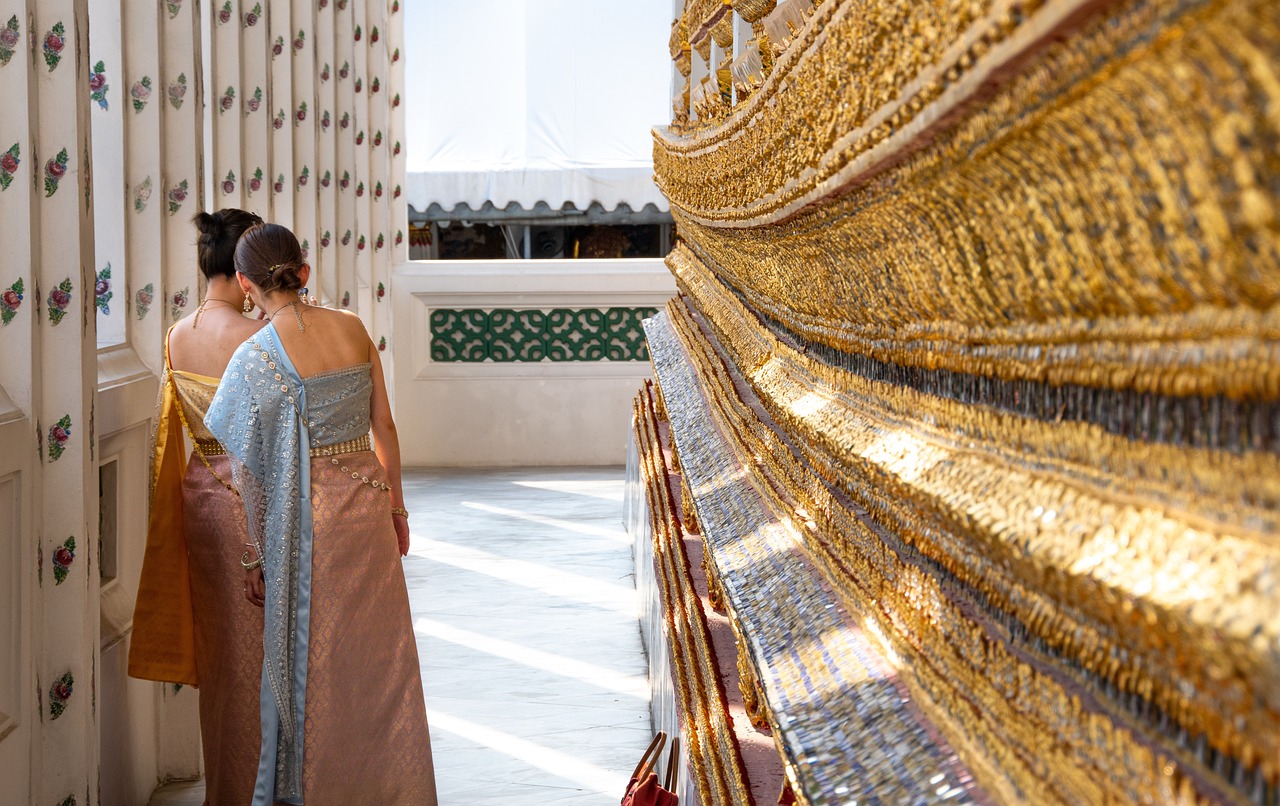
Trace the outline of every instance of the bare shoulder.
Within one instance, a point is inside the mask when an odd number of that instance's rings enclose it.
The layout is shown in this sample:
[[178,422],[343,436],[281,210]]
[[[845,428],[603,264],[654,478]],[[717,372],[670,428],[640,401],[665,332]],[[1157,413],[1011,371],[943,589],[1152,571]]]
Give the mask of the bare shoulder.
[[367,332],[362,319],[354,312],[349,310],[323,307],[318,307],[313,309],[323,314],[327,320],[346,335],[353,337],[358,336],[367,337]]

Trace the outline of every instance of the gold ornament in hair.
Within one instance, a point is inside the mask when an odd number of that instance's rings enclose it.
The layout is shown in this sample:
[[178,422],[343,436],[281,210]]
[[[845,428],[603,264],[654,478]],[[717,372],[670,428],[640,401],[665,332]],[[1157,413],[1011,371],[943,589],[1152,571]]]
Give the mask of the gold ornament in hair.
[[276,270],[289,265],[288,263],[281,263],[270,266],[267,270],[268,275],[272,275]]

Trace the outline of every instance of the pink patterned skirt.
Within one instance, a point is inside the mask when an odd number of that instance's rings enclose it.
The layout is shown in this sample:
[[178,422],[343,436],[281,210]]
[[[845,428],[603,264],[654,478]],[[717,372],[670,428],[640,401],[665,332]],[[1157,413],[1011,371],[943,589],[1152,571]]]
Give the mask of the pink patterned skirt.
[[[259,696],[263,655],[263,611],[246,600],[244,593],[245,574],[239,562],[248,540],[243,504],[192,454],[183,483],[184,528],[188,549],[195,633],[201,731],[206,779],[206,802],[212,806],[243,806],[252,800],[260,750],[260,715]],[[229,457],[217,455],[208,457],[212,468],[222,478],[231,481]]]
[[384,805],[433,806],[437,801],[425,703],[406,586],[390,510],[390,494],[351,477],[352,472],[382,482],[387,476],[372,450],[340,455],[312,459],[313,555],[304,744],[304,802],[309,806],[367,803]]

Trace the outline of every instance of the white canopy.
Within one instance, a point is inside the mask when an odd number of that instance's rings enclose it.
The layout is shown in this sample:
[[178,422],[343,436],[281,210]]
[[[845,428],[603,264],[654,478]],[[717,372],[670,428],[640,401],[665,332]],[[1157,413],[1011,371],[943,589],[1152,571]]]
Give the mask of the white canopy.
[[568,202],[583,210],[595,201],[610,210],[625,202],[636,210],[650,203],[665,211],[669,204],[653,183],[651,128],[668,120],[670,70],[667,49],[671,12],[666,3],[625,3],[609,0],[412,0],[406,4],[406,103],[408,203],[420,211],[435,203],[447,210],[464,203],[477,210],[487,201],[501,209],[513,201],[528,210],[540,201],[556,209]]

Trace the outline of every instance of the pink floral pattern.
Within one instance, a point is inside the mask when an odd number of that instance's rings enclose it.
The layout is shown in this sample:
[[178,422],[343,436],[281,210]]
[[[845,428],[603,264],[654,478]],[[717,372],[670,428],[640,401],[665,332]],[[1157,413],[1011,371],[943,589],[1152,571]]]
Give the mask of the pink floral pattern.
[[106,96],[109,88],[105,73],[106,69],[104,61],[100,60],[92,68],[89,78],[89,88],[91,92],[91,100],[97,103],[102,110],[106,110],[110,107]]
[[188,181],[184,179],[172,187],[167,195],[169,215],[176,214],[187,198],[188,192]]
[[255,169],[253,176],[249,179],[248,186],[249,196],[261,189],[263,178],[263,171],[260,167]]
[[[55,585],[59,585],[64,582],[69,572],[71,565],[75,558],[76,544],[74,536],[67,538],[62,545],[54,551],[52,557]],[[51,435],[51,453],[53,444]]]
[[243,23],[245,27],[251,27],[255,26],[261,17],[262,13],[262,8],[260,3],[258,3],[249,11],[244,13],[243,18]]
[[0,31],[0,67],[6,66],[14,54],[21,39],[20,24],[17,16],[13,15]]
[[233,16],[231,0],[227,0],[218,12],[218,19],[221,24],[225,24],[230,22]]
[[221,184],[222,191],[226,196],[234,193],[236,189],[236,177],[233,170],[229,170]]
[[180,109],[184,101],[185,94],[187,90],[187,79],[184,73],[180,73],[177,79],[168,86],[168,94],[169,100],[174,109]]
[[386,291],[385,285],[381,282],[378,282],[376,290],[376,301],[381,302],[384,297],[385,297]]
[[6,190],[12,182],[21,162],[21,152],[19,143],[15,142],[8,150],[0,154],[0,191]]
[[234,87],[228,86],[221,97],[219,104],[219,114],[225,113],[233,107],[236,94]]
[[172,321],[177,321],[181,316],[189,301],[189,287],[185,287],[180,291],[175,292],[172,296],[170,313]]
[[341,302],[341,307],[345,309],[350,307],[350,291],[344,291]]
[[65,34],[65,26],[60,20],[45,34],[42,45],[44,59],[50,72],[57,68],[61,60],[61,55],[66,43]]
[[[51,463],[60,459],[71,436],[72,428],[72,421],[69,414],[64,414],[62,418],[48,430],[48,458]],[[74,551],[74,540],[70,539],[70,550]],[[56,565],[58,559],[55,555],[55,576],[57,576]],[[61,578],[56,581],[60,584]],[[65,568],[63,574],[65,577]]]
[[114,293],[111,289],[111,265],[109,261],[104,268],[97,273],[95,280],[95,306],[104,315],[110,315],[109,305]]
[[150,77],[145,76],[138,81],[134,83],[130,89],[130,95],[135,113],[140,113],[144,110],[152,92],[152,83]]
[[331,231],[325,230],[321,236],[319,241],[321,248],[329,248],[331,241]]
[[257,112],[260,108],[263,97],[263,91],[261,87],[255,87],[254,93],[246,101],[247,114],[251,114]]
[[[49,689],[49,707],[51,720],[56,720],[64,713],[67,703],[73,694],[74,678],[71,671],[67,671],[53,683]],[[75,802],[74,794],[59,805],[74,806]]]
[[65,176],[69,159],[67,149],[63,148],[57,155],[46,163],[45,168],[44,188],[46,197],[51,197],[57,192],[60,180]]
[[16,315],[24,298],[24,282],[22,278],[18,278],[9,288],[0,293],[0,323],[7,326]]
[[56,286],[51,292],[47,300],[48,316],[52,326],[58,326],[65,316],[72,297],[73,285],[69,276]]
[[135,309],[138,320],[142,320],[147,314],[151,305],[154,300],[154,283],[149,283],[135,293],[134,304]]
[[181,12],[183,0],[167,0],[167,8],[171,19],[176,17]]
[[142,212],[145,208],[152,194],[153,185],[151,177],[148,176],[138,185],[134,189],[134,196],[133,205],[136,212]]

